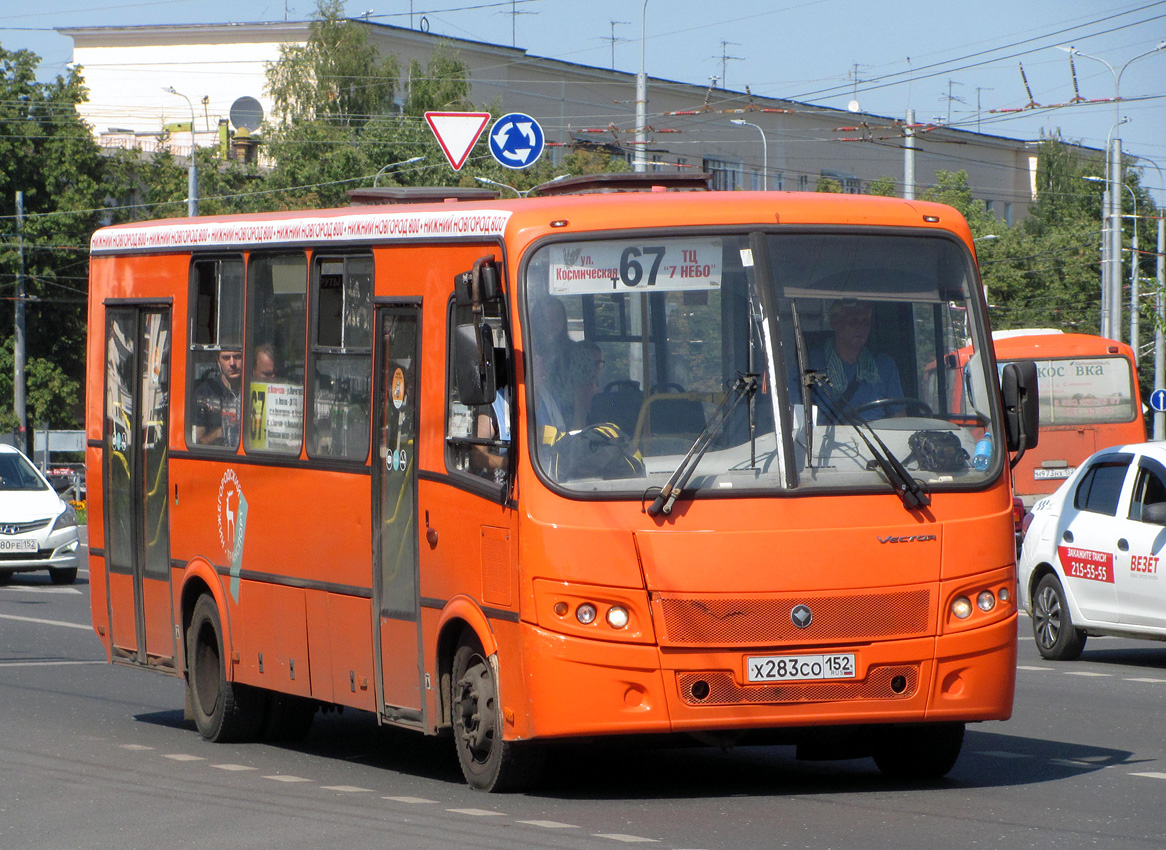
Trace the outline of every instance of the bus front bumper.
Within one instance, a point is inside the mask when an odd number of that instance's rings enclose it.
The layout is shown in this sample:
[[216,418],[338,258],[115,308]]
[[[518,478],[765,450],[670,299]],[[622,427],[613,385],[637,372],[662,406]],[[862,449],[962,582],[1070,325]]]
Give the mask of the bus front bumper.
[[[526,717],[529,736],[543,738],[601,735],[772,729],[888,723],[959,722],[1007,719],[1011,714],[1015,683],[1017,619],[1015,614],[1002,622],[956,634],[838,648],[790,651],[758,650],[666,650],[655,646],[597,641],[557,634],[526,623],[522,625],[526,664],[524,671]],[[773,683],[748,683],[745,659],[760,656],[822,655],[827,652],[855,655],[855,678]],[[521,702],[502,698],[516,710]]]

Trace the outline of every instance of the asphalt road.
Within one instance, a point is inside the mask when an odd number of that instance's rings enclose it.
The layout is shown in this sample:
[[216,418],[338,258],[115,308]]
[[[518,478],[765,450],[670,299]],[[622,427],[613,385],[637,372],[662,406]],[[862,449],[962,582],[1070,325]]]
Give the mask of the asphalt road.
[[789,748],[685,749],[612,745],[564,748],[553,756],[547,784],[535,794],[483,795],[464,786],[450,741],[377,726],[372,716],[352,711],[318,716],[312,733],[301,745],[208,745],[182,717],[182,683],[159,674],[105,664],[100,645],[89,627],[87,573],[75,586],[59,589],[38,573],[15,577],[0,593],[0,850],[32,848],[410,848],[613,848],[634,843],[678,850],[754,848],[1161,848],[1166,845],[1166,735],[1166,644],[1091,638],[1081,661],[1046,663],[1036,653],[1024,618],[1014,719],[969,727],[963,754],[947,780],[924,786],[888,782],[870,761],[798,762]]

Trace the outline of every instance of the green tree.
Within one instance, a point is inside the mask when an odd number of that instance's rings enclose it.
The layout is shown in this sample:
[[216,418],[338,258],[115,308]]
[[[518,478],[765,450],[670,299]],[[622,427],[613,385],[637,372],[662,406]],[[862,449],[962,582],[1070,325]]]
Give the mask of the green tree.
[[[75,109],[88,96],[78,67],[50,82],[38,82],[35,75],[40,59],[30,51],[7,51],[0,47],[0,120],[5,130],[0,136],[0,214],[5,225],[0,247],[0,284],[11,299],[21,264],[21,245],[25,272],[26,382],[29,423],[48,417],[54,424],[77,424],[79,387],[83,376],[86,331],[85,310],[89,234],[104,220],[106,194],[101,153]],[[14,423],[11,392],[13,310],[0,312],[0,349],[7,352],[8,392],[0,391],[0,423]],[[18,232],[16,214],[16,192],[23,194],[24,221]],[[66,410],[73,420],[66,423],[52,410]],[[56,376],[39,381],[51,372]]]
[[425,67],[417,59],[409,62],[407,92],[403,107],[404,114],[420,117],[427,111],[467,111],[474,108],[470,98],[469,66],[447,45],[443,43],[435,47]]
[[886,176],[882,176],[871,181],[868,185],[868,194],[876,196],[890,197],[894,197],[898,195],[897,183],[894,177]]

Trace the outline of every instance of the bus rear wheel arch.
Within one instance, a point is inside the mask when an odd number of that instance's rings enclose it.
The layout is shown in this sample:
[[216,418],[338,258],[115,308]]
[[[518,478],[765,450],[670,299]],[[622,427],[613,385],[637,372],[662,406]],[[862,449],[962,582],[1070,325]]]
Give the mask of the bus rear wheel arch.
[[450,718],[456,752],[465,780],[475,790],[501,792],[523,790],[538,780],[543,765],[543,751],[537,744],[504,740],[502,712],[498,689],[497,656],[487,656],[473,633],[467,630],[460,639],[451,661],[449,683]]

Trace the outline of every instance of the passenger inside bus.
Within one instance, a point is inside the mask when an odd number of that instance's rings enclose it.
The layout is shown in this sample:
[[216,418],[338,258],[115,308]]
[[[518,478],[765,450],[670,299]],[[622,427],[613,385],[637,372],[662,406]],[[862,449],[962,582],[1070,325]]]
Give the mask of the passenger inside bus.
[[240,405],[243,365],[243,356],[241,350],[223,350],[218,353],[215,368],[208,369],[199,380],[194,392],[195,408],[194,412],[195,434],[196,441],[203,445],[237,446],[240,432]]
[[276,379],[276,361],[274,348],[269,344],[262,344],[256,347],[252,375],[253,379],[259,381],[271,381]]
[[[531,330],[535,376],[535,382],[539,389],[537,401],[537,417],[540,425],[558,431],[567,431],[570,425],[569,410],[563,410],[568,401],[566,376],[568,351],[572,342],[568,336],[566,311],[561,299],[548,297],[536,302],[532,308]],[[540,435],[545,442],[553,442],[554,436]]]
[[[807,368],[824,373],[829,386],[818,385],[812,394],[812,401],[818,408],[818,424],[841,424],[847,421],[843,411],[848,408],[865,420],[903,415],[903,405],[876,405],[877,400],[902,400],[903,392],[897,367],[893,359],[885,353],[874,354],[866,345],[870,333],[873,309],[870,303],[850,300],[840,300],[832,303],[827,314],[832,335],[807,351]],[[791,385],[791,396],[795,404],[801,399],[801,389],[796,379]]]

